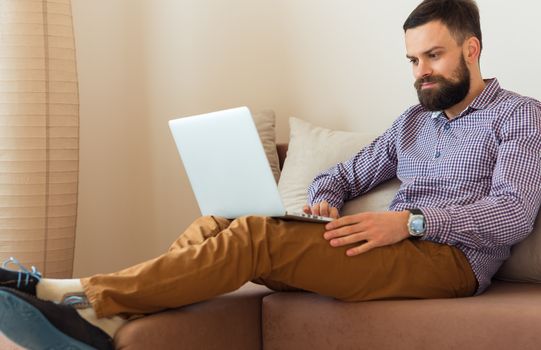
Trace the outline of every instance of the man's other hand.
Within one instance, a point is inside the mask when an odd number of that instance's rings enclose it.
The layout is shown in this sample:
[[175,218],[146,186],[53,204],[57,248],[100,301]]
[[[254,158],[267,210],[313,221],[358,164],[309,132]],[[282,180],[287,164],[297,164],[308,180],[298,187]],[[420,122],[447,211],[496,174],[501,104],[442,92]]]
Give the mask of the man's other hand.
[[345,251],[348,256],[353,256],[364,253],[374,248],[394,244],[403,240],[410,236],[407,228],[407,224],[409,216],[409,211],[393,212],[369,212],[346,216],[333,221],[325,225],[327,232],[324,233],[324,239],[329,240],[330,246],[337,247],[361,243]]
[[324,201],[321,202],[316,204],[311,207],[309,205],[305,205],[303,208],[304,213],[309,214],[320,216],[330,217],[334,219],[338,219],[339,217],[339,212],[337,208],[333,207],[330,206],[328,202]]

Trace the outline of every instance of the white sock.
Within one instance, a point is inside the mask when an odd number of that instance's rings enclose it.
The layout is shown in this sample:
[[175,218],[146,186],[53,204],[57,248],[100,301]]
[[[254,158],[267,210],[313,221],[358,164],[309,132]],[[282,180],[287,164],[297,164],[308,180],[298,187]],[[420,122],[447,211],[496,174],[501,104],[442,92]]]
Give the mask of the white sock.
[[[57,279],[43,278],[36,284],[36,295],[39,299],[51,301],[58,303],[62,301],[65,294],[70,293],[79,293],[84,292],[80,279]],[[109,336],[113,337],[116,332],[127,320],[119,316],[98,318],[95,313],[94,309],[91,307],[76,310],[80,316],[90,323],[106,332]]]
[[58,302],[62,301],[63,296],[67,293],[72,293],[83,292],[83,288],[80,279],[61,279],[43,278],[36,284],[36,295],[39,299],[51,301],[59,303]]

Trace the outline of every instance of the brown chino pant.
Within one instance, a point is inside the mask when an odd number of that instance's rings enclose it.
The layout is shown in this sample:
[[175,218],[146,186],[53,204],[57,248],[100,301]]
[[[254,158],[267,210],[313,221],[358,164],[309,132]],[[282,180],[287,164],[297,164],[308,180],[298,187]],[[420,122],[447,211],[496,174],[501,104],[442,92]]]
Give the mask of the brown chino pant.
[[196,220],[171,246],[167,252],[156,258],[114,273],[97,275],[82,279],[84,290],[99,318],[119,314],[128,315],[150,313],[169,308],[174,308],[208,299],[217,295],[236,290],[250,280],[264,281],[273,289],[300,289],[317,293],[345,301],[361,301],[379,299],[414,298],[442,298],[471,296],[475,291],[477,283],[468,261],[460,250],[451,246],[426,241],[407,239],[393,245],[377,248],[363,254],[351,257],[346,255],[346,247],[331,247],[323,237],[324,224],[287,221],[264,217],[243,217],[232,221],[215,217],[203,217]]

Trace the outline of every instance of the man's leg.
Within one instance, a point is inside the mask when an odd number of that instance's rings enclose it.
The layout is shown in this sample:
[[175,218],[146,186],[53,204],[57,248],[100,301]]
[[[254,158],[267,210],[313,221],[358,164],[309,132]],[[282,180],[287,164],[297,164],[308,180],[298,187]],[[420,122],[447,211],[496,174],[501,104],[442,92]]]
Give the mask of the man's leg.
[[215,236],[225,229],[230,225],[232,220],[229,220],[221,217],[203,216],[195,220],[169,247],[168,251],[174,251],[192,245],[197,245],[202,243],[207,239]]
[[[175,250],[184,247],[195,244],[199,244],[208,238],[215,236],[221,231],[228,227],[231,222],[231,220],[219,217],[200,217],[189,226],[187,230],[183,232],[175,242],[170,246],[169,251]],[[256,278],[251,282],[264,285],[273,290],[278,291],[301,291],[301,289],[292,287],[280,282],[270,280],[261,278]]]
[[[214,236],[229,226],[230,220],[223,218],[200,217],[193,222],[178,238],[169,248],[169,252],[193,244],[199,244],[208,238]],[[35,295],[41,299],[60,302],[66,293],[84,291],[79,279],[56,279],[43,278],[39,282],[35,281],[32,287]]]
[[[324,226],[320,224],[291,222],[259,217],[241,218],[232,222],[207,217],[199,220],[188,231],[168,252],[157,258],[113,274],[99,275],[81,280],[86,294],[90,300],[92,308],[84,309],[92,316],[108,317],[118,314],[133,314],[148,313],[192,303],[234,290],[249,280],[256,278],[280,282],[287,285],[348,301],[395,298],[435,298],[473,295],[476,287],[475,278],[464,255],[457,248],[428,242],[406,240],[394,245],[379,248],[355,257],[345,256],[346,247],[333,248],[323,238]],[[88,316],[83,313],[77,314],[69,307],[39,300],[11,288],[0,288],[1,317],[0,330],[19,342],[39,342],[43,340],[37,335],[30,337],[24,332],[30,327],[45,331],[48,339],[66,344],[80,341],[98,348],[109,348],[111,339],[99,334],[96,328],[85,322]],[[36,315],[39,319],[16,318],[20,312]],[[15,318],[20,321],[16,324],[6,321]],[[103,329],[103,324],[96,322],[97,327]],[[51,326],[56,332],[50,333]],[[102,346],[93,346],[101,342]]]
[[323,239],[324,226],[320,224],[285,221],[260,217],[246,217],[235,220],[226,228],[215,219],[208,217],[199,225],[217,226],[211,235],[204,233],[205,239],[198,242],[180,237],[181,242],[173,244],[173,248],[159,257],[113,274],[98,275],[82,280],[85,292],[98,316],[148,313],[189,304],[208,299],[214,296],[235,290],[248,281],[257,278],[285,283],[290,286],[349,301],[395,298],[435,298],[465,296],[474,294],[476,283],[472,271],[462,253],[456,248],[424,241],[405,240],[395,245],[379,248],[355,257],[348,257],[345,253],[347,247],[333,248]]

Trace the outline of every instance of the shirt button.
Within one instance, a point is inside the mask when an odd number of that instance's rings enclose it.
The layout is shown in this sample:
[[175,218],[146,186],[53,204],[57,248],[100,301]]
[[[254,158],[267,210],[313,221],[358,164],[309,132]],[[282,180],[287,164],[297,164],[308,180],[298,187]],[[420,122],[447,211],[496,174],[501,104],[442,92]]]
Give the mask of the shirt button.
[[449,130],[450,128],[450,124],[446,123],[448,124],[445,124],[444,129],[445,130]]
[[435,154],[435,158],[439,158],[441,155],[440,151],[437,151]]

